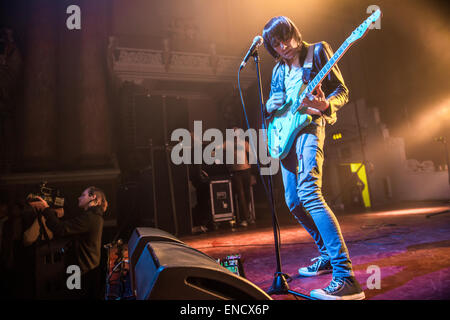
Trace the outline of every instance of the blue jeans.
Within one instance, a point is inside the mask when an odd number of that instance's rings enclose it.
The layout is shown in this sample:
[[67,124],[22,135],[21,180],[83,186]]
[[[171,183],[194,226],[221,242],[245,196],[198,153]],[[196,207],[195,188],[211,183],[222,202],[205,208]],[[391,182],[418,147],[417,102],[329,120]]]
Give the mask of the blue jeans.
[[[338,222],[334,214],[325,201],[322,194],[322,169],[324,158],[323,147],[325,136],[325,126],[314,122],[299,133],[288,156],[281,161],[282,174],[285,191],[286,204],[293,215],[312,237],[316,244],[322,258],[330,261],[333,268],[333,275],[338,277],[353,276],[352,265]],[[304,210],[300,208],[301,204]]]

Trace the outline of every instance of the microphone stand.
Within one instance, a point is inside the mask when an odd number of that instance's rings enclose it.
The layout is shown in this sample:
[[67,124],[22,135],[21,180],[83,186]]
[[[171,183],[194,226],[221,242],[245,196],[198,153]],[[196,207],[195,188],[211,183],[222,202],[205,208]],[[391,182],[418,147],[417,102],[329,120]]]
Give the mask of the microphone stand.
[[[280,239],[278,219],[276,214],[273,196],[272,179],[272,172],[270,172],[268,183],[268,193],[272,216],[272,220],[274,236],[276,263],[277,266],[272,285],[267,292],[269,295],[278,294],[276,295],[287,294],[292,294],[306,299],[315,300],[315,298],[289,289],[287,278],[291,278],[288,275],[283,273],[282,270],[280,250]],[[258,90],[259,97],[262,117],[262,127],[267,130],[266,121],[264,117],[264,103],[262,87],[258,50],[255,50],[253,55],[256,66]]]

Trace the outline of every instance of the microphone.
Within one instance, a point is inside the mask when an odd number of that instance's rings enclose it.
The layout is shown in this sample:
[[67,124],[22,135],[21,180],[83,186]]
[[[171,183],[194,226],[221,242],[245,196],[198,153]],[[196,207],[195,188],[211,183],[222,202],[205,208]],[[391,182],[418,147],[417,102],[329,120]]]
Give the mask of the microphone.
[[258,35],[253,40],[253,42],[247,53],[242,62],[240,66],[240,69],[242,69],[246,64],[251,55],[252,56],[259,46],[263,44],[263,39],[262,37]]

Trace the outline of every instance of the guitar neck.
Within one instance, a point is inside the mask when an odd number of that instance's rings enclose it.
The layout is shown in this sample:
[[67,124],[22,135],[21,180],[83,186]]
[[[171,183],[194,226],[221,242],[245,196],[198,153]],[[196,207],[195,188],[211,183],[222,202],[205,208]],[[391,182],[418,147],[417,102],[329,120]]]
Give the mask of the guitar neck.
[[331,70],[342,57],[346,51],[347,51],[351,44],[347,39],[334,54],[329,60],[326,64],[321,70],[308,85],[304,90],[299,96],[298,100],[300,102],[304,99],[307,94],[312,92],[317,86],[328,74]]

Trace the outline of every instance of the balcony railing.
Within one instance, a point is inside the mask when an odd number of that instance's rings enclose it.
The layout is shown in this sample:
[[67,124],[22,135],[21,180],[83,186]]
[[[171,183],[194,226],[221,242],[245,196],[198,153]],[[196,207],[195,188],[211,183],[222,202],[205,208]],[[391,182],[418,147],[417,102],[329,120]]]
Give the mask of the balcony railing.
[[[147,79],[186,81],[215,82],[237,82],[237,71],[242,59],[238,57],[212,54],[193,53],[172,51],[133,48],[121,47],[117,47],[112,50],[112,67],[113,71],[121,80],[140,81]],[[255,66],[249,63],[249,66],[241,72],[241,83],[244,87],[254,81]]]

